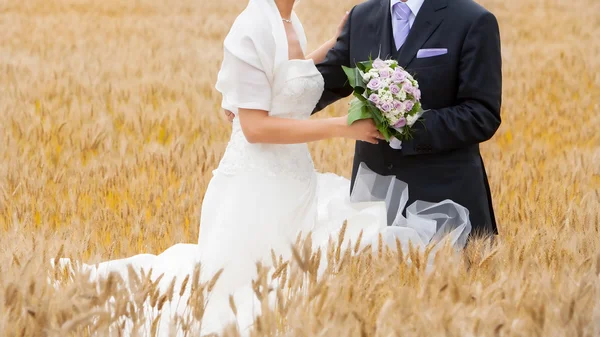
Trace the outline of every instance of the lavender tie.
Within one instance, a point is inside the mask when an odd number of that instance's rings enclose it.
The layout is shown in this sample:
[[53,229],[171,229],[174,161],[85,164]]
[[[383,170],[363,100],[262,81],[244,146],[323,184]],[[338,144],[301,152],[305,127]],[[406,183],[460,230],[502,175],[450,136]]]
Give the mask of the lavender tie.
[[404,2],[401,1],[393,5],[393,31],[395,43],[397,50],[399,50],[405,42],[410,31],[410,24],[409,20],[412,12],[408,5]]

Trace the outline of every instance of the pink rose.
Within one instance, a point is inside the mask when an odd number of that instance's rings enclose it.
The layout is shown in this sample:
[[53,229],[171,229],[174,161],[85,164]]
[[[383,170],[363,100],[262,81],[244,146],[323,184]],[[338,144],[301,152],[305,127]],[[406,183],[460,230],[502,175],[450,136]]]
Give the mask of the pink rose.
[[391,93],[395,95],[399,93],[400,93],[400,89],[397,85],[393,84],[389,87]]
[[383,69],[379,71],[380,78],[389,78],[391,75],[391,71],[388,69]]
[[413,90],[412,94],[413,96],[416,100],[420,100],[421,98],[421,92],[418,88],[414,88],[413,86]]
[[374,103],[375,104],[379,104],[380,100],[380,98],[376,93],[375,95],[374,93],[369,96],[368,100]]
[[378,69],[382,69],[387,67],[387,65],[384,61],[379,58],[375,59],[372,64],[373,68]]
[[372,78],[367,85],[368,88],[372,90],[379,90],[383,83],[382,82],[379,78]]
[[393,107],[392,104],[386,102],[381,105],[381,110],[385,112],[387,112],[391,111]]
[[403,82],[406,78],[406,73],[402,70],[400,68],[396,68],[396,69],[392,75],[392,79],[394,83],[399,83]]
[[410,111],[412,110],[414,106],[414,102],[410,100],[404,102],[406,110],[406,111]]
[[403,111],[405,107],[403,103],[399,101],[395,100],[393,103],[396,110]]
[[397,129],[397,128],[401,128],[407,125],[407,120],[403,117],[402,117],[398,120],[399,121],[392,126]]

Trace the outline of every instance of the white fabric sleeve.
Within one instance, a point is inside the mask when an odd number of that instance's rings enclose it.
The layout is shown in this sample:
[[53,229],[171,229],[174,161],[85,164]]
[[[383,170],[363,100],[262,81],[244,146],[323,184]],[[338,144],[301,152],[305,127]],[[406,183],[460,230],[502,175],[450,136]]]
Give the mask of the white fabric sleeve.
[[228,41],[225,45],[224,57],[217,81],[216,88],[223,95],[222,107],[232,112],[237,115],[240,108],[270,111],[271,107],[271,94],[272,88],[268,77],[265,71],[266,67],[263,63],[258,50],[253,40],[247,34],[232,41]]

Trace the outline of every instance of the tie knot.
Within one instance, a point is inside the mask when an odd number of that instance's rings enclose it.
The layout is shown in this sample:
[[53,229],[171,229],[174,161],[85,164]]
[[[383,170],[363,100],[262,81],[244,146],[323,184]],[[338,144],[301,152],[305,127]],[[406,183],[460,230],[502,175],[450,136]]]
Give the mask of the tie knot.
[[405,2],[400,1],[395,4],[394,3],[393,10],[394,16],[397,20],[408,21],[412,12],[410,8]]

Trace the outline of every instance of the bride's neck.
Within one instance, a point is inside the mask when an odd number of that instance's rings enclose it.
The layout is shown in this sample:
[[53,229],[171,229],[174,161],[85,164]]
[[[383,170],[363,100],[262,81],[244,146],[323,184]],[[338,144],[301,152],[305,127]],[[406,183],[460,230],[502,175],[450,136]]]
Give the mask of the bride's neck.
[[292,14],[293,6],[295,1],[293,0],[275,0],[276,5],[279,11],[282,18],[285,19],[290,19]]

